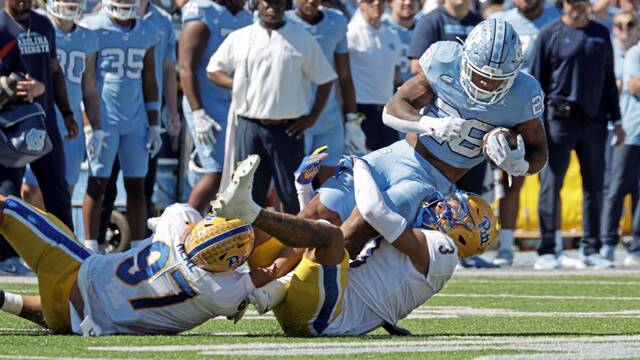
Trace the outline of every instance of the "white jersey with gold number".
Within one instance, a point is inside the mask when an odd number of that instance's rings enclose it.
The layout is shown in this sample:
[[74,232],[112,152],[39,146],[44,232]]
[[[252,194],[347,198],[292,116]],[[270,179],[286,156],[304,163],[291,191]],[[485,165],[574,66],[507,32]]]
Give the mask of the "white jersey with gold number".
[[458,262],[457,250],[452,240],[441,232],[424,230],[428,242],[430,262],[427,277],[417,271],[406,254],[399,251],[380,237],[370,241],[357,258],[350,263],[344,310],[328,327],[322,335],[361,335],[381,326],[384,322],[395,324],[424,303],[441,289],[452,275]]
[[[123,333],[127,334],[174,333],[188,330],[216,316],[233,316],[245,304],[245,300],[254,287],[248,275],[232,271],[221,273],[207,272],[197,267],[187,260],[180,239],[188,224],[194,224],[202,219],[201,215],[188,205],[176,204],[167,208],[159,219],[155,219],[154,235],[135,248],[123,253],[114,255],[93,255],[82,264],[78,278],[78,285],[84,301],[84,316],[90,316],[97,328],[96,335]],[[82,333],[77,317],[73,323],[74,332]]]

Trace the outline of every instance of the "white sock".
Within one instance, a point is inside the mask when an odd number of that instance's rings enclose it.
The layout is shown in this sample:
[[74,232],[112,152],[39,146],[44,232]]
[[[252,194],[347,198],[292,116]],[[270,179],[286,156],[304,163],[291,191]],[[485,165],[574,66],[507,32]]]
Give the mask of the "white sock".
[[141,239],[139,240],[132,240],[131,243],[131,248],[134,248],[140,245],[145,239]]
[[98,252],[98,244],[97,240],[87,239],[85,239],[84,242],[84,246],[90,250],[95,253]]
[[0,305],[0,310],[16,315],[20,315],[23,307],[23,300],[21,295],[1,291],[2,296],[0,298],[4,298],[1,307]]
[[514,230],[512,229],[501,229],[499,232],[499,250],[504,251],[513,251],[514,237]]
[[564,248],[563,239],[560,231],[556,230],[555,233],[554,237],[555,241],[555,252],[556,256],[558,256],[562,255],[563,249]]

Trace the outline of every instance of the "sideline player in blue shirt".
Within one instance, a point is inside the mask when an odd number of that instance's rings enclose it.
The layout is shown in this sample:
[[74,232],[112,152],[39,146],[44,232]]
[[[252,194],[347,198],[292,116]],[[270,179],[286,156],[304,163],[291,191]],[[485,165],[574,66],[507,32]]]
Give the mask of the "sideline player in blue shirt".
[[[49,0],[44,6],[49,14],[55,33],[57,59],[64,75],[69,102],[78,129],[83,127],[83,118],[81,110],[81,103],[83,103],[90,125],[75,138],[63,141],[66,166],[66,179],[69,193],[73,193],[73,188],[79,178],[80,166],[85,158],[85,152],[90,159],[96,158],[103,146],[104,132],[101,128],[99,96],[96,85],[95,66],[96,52],[98,48],[98,38],[94,32],[74,22],[83,15],[84,8],[81,1],[75,0]],[[34,203],[41,196],[37,180],[30,167],[27,167],[24,180],[23,191],[23,198],[30,198],[29,202]],[[63,118],[59,108],[55,105],[55,113],[61,137],[66,135]]]
[[228,34],[237,29],[252,24],[252,15],[244,9],[245,0],[190,0],[182,9],[183,28],[179,39],[179,61],[180,81],[184,95],[183,108],[185,119],[196,148],[198,159],[205,172],[192,190],[188,200],[189,204],[202,213],[206,212],[209,202],[214,198],[220,184],[224,161],[226,124],[231,100],[230,91],[219,87],[207,80],[206,69],[209,59],[218,48]]
[[390,3],[391,12],[383,14],[382,19],[383,23],[387,25],[396,32],[401,40],[400,48],[401,54],[401,58],[400,69],[403,82],[409,80],[413,75],[410,68],[409,50],[411,43],[411,39],[416,23],[415,16],[420,3],[416,0],[392,0]]
[[155,45],[158,40],[158,30],[151,22],[141,21],[135,17],[140,3],[136,0],[103,0],[103,7],[97,15],[84,20],[98,35],[100,44],[96,64],[97,68],[98,88],[101,98],[102,128],[110,135],[105,138],[106,146],[101,152],[99,157],[90,163],[91,175],[89,179],[83,206],[86,239],[95,240],[97,236],[101,206],[105,189],[117,155],[123,171],[125,188],[127,192],[127,215],[133,241],[142,240],[145,235],[147,213],[145,199],[144,179],[147,173],[149,154],[154,157],[160,149],[161,145],[159,118],[160,105],[155,72]]
[[[363,116],[356,112],[355,90],[352,78],[347,45],[347,22],[345,17],[336,11],[328,9],[319,10],[320,0],[296,0],[296,10],[291,10],[286,12],[287,19],[300,25],[308,31],[319,44],[328,61],[333,64],[338,76],[344,111],[341,111],[335,88],[333,87],[323,110],[313,126],[305,131],[305,154],[310,154],[314,149],[327,145],[329,155],[324,161],[317,176],[320,185],[335,173],[335,168],[340,158],[346,151],[350,153],[366,153],[365,136],[360,126]],[[348,122],[343,125],[343,112]],[[315,97],[316,85],[311,97]]]
[[[403,84],[388,102],[384,114],[385,123],[397,130],[415,134],[363,157],[371,166],[373,176],[391,207],[410,222],[414,220],[419,203],[436,191],[445,192],[469,169],[483,160],[482,152],[484,136],[497,127],[513,128],[519,134],[517,150],[510,149],[503,135],[488,134],[487,153],[496,164],[514,176],[537,173],[547,161],[547,145],[543,126],[539,118],[543,111],[543,94],[537,81],[521,71],[522,57],[520,42],[513,28],[506,21],[491,19],[480,23],[470,34],[464,46],[453,42],[439,42],[431,46],[420,59],[420,73]],[[323,218],[335,224],[343,223],[354,207],[352,172],[343,171],[326,183],[301,213],[304,217]],[[360,240],[365,241],[376,233],[365,221],[355,221],[345,227],[350,232],[355,232]],[[351,251],[356,250],[363,244],[350,244]]]
[[[179,136],[181,127],[177,112],[177,73],[175,68],[176,62],[176,43],[170,16],[163,10],[148,0],[140,0],[138,14],[143,21],[151,22],[158,30],[158,40],[155,46],[155,73],[158,86],[158,96],[161,101],[160,123],[164,124],[167,130],[167,134],[172,138]],[[116,158],[105,193],[103,201],[98,240],[104,239],[106,230],[110,220],[117,194],[117,179],[121,168],[118,160]],[[145,177],[145,197],[148,216],[155,215],[152,200],[156,180],[158,160],[159,156],[149,158],[147,175]],[[93,245],[85,242],[85,246],[93,249]],[[131,243],[132,247],[138,245]]]

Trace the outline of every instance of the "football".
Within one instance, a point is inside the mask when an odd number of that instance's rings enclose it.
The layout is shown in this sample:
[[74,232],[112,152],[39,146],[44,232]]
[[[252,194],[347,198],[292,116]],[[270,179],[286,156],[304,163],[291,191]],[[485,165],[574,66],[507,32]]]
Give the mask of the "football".
[[512,129],[502,127],[498,127],[493,129],[486,134],[483,139],[483,149],[482,147],[484,157],[491,165],[495,166],[494,162],[489,158],[486,152],[486,147],[487,143],[490,138],[499,134],[503,134],[505,137],[511,149],[513,150],[517,148],[517,132]]

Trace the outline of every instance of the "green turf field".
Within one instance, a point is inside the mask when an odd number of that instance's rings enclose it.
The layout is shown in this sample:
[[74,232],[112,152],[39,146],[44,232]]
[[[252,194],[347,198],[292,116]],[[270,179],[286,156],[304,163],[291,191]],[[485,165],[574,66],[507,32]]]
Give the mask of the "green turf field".
[[[117,336],[98,338],[50,335],[27,322],[4,313],[0,313],[0,359],[88,359],[103,358],[154,359],[284,359],[289,357],[323,359],[370,359],[374,358],[409,359],[640,359],[640,272],[614,271],[603,272],[559,273],[545,274],[509,271],[456,273],[441,293],[399,324],[414,332],[412,337],[389,337],[381,330],[365,337],[308,339],[284,338],[272,316],[259,316],[250,309],[242,321],[235,325],[228,320],[216,319],[180,336]],[[29,294],[36,293],[36,285],[2,283],[0,288]]]

